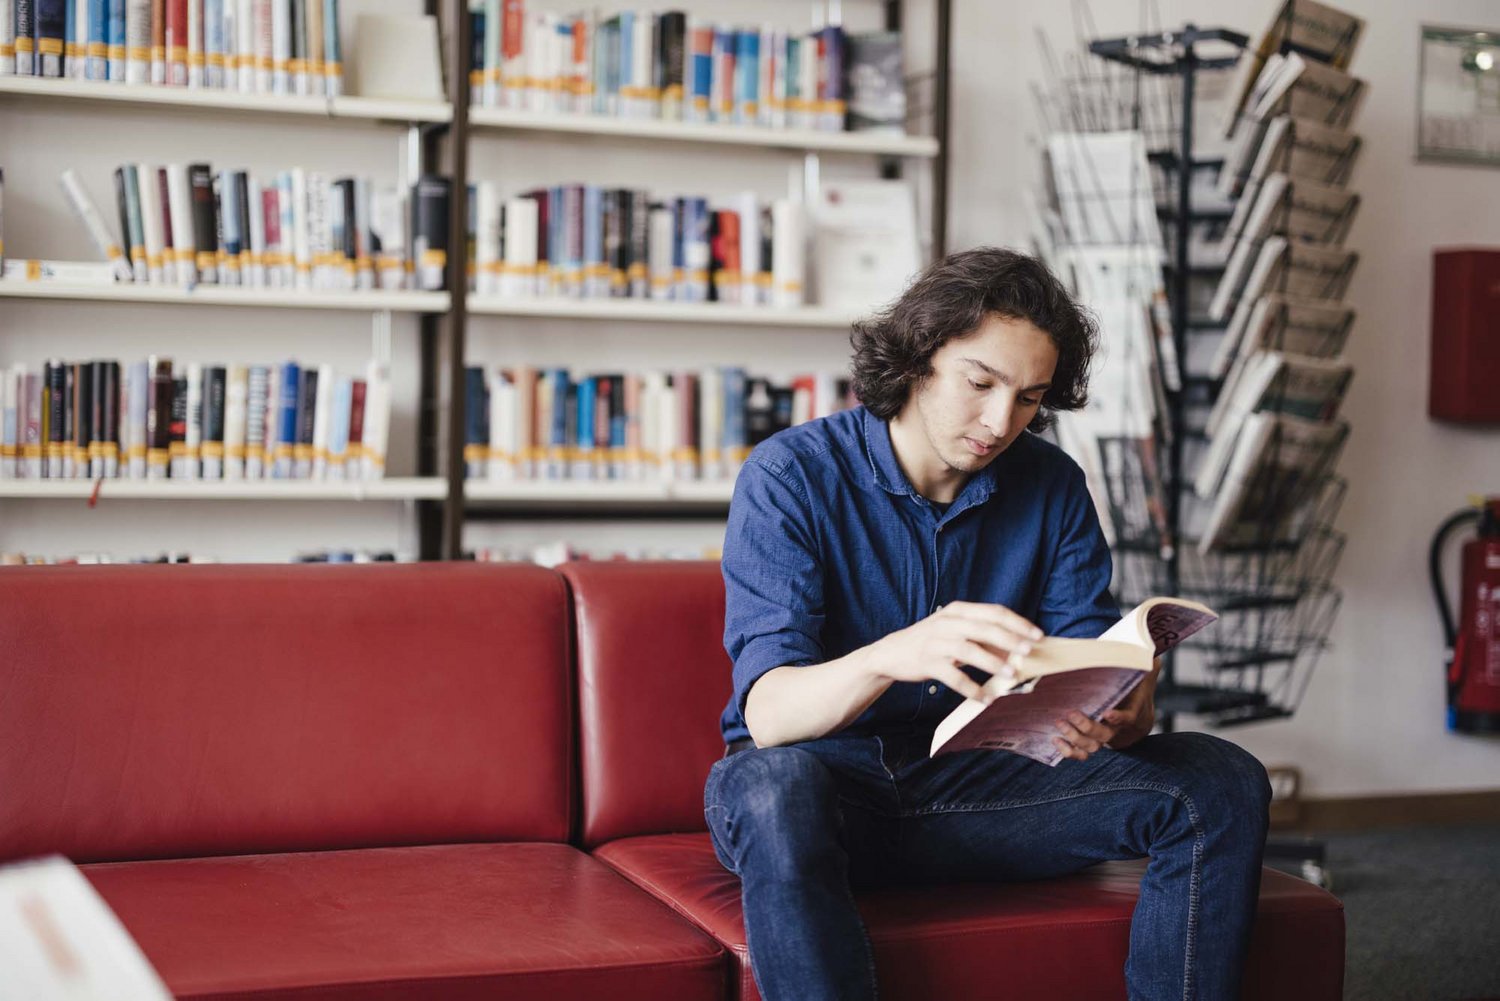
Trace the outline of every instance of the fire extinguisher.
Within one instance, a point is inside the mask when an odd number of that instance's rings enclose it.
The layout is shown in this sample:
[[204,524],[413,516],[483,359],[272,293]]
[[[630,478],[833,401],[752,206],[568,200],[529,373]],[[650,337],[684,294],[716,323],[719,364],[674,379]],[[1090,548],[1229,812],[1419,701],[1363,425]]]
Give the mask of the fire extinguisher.
[[[1447,518],[1436,533],[1430,551],[1431,582],[1445,634],[1448,729],[1465,733],[1500,733],[1500,497],[1490,497]],[[1459,620],[1456,628],[1442,581],[1441,559],[1447,538],[1460,528],[1477,525],[1477,534],[1463,545],[1460,565]]]

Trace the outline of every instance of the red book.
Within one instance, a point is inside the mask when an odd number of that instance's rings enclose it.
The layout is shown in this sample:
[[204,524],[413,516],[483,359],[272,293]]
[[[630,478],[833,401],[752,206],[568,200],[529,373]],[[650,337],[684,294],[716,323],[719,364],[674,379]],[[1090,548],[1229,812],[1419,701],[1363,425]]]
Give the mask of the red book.
[[171,85],[186,86],[188,82],[187,55],[188,0],[166,0],[165,23],[165,38],[167,69],[167,83]]
[[1472,249],[1436,250],[1434,258],[1429,399],[1429,414],[1433,419],[1468,424],[1500,424],[1500,249]]

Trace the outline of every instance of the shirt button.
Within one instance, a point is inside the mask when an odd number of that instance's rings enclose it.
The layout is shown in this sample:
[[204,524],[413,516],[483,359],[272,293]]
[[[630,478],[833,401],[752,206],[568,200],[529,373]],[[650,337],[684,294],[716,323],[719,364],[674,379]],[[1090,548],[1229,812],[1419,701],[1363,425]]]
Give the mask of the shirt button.
[[928,687],[928,694],[932,695],[936,695],[938,691],[938,685],[933,684]]

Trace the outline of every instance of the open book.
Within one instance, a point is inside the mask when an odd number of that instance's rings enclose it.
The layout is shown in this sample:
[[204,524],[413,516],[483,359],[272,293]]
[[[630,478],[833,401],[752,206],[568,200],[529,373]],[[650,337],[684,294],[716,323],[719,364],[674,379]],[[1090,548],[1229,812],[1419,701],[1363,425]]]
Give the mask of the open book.
[[1105,712],[1118,705],[1151,671],[1154,659],[1218,619],[1217,614],[1204,605],[1184,599],[1157,597],[1143,602],[1097,639],[1044,638],[1014,668],[1014,677],[992,676],[983,689],[998,696],[991,704],[968,698],[936,727],[930,754],[934,755],[978,748],[1012,751],[1051,766],[1064,759],[1054,742],[1056,721],[1075,709],[1096,720]]

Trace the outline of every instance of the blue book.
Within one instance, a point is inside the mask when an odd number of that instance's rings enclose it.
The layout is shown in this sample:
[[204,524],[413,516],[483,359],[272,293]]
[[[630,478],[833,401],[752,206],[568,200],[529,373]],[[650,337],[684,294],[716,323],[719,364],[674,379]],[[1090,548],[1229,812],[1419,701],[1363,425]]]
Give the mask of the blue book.
[[605,262],[603,233],[604,223],[603,189],[596,185],[588,185],[583,188],[583,241],[584,297],[589,298],[607,298],[610,294],[610,274]]
[[627,445],[628,422],[631,416],[626,413],[624,394],[627,376],[612,376],[610,430],[611,477],[617,479],[624,479],[627,474],[625,457]]
[[224,28],[224,0],[203,0],[203,44],[205,55],[204,82],[205,88],[222,89],[226,87],[226,71],[223,57],[226,51]]
[[324,7],[324,51],[322,55],[327,79],[326,92],[328,96],[340,96],[342,91],[341,43],[340,38],[338,0],[322,0]]
[[748,438],[745,414],[747,379],[745,368],[737,366],[727,366],[722,369],[723,395],[725,411],[722,423],[722,451],[731,479],[748,456]]
[[279,380],[279,398],[277,402],[277,440],[273,466],[273,479],[291,479],[293,472],[293,451],[298,435],[298,403],[300,396],[300,368],[295,362],[287,362],[282,364]]
[[739,30],[735,44],[734,121],[743,124],[755,124],[758,117],[760,42],[759,32],[755,30]]
[[634,11],[622,11],[619,16],[618,41],[617,49],[619,56],[617,71],[617,88],[616,93],[620,94],[619,113],[625,117],[635,117],[638,101],[633,88],[633,47],[634,27],[636,15]]
[[108,0],[108,28],[107,79],[112,82],[124,82],[126,74],[126,0]]
[[65,1],[64,56],[62,70],[62,76],[73,78],[81,78],[85,75],[77,70],[83,53],[78,44],[80,40],[75,9],[76,5],[70,0]]
[[481,106],[483,102],[485,61],[484,57],[485,43],[485,10],[481,7],[470,11],[469,15],[471,31],[470,72],[470,101],[473,106]]
[[238,188],[234,180],[234,171],[227,169],[219,171],[217,185],[221,210],[219,223],[222,229],[222,241],[225,253],[219,277],[220,284],[240,284],[239,256],[244,248],[245,236],[240,230],[241,214],[238,202]]
[[689,197],[684,200],[683,243],[684,266],[686,273],[683,287],[684,299],[693,302],[708,302],[710,259],[710,215],[707,198],[701,197]]
[[686,84],[687,92],[687,106],[693,109],[693,120],[704,120],[708,119],[711,96],[713,57],[712,45],[699,46],[699,32],[712,29],[696,28],[689,33],[688,44],[691,52]]
[[568,405],[571,387],[568,372],[564,367],[551,370],[552,392],[552,407],[549,445],[546,467],[548,479],[564,479],[567,469],[565,462],[567,454],[570,418]]
[[102,81],[107,79],[107,61],[109,0],[88,0],[88,20],[85,30],[86,47],[85,64],[85,79]]
[[345,453],[350,449],[350,408],[354,406],[354,378],[344,377],[333,385],[333,411],[329,415],[329,448],[330,470],[339,470],[334,479],[352,479],[344,470]]
[[592,478],[592,463],[595,444],[594,432],[596,415],[597,385],[595,377],[586,377],[578,383],[576,394],[576,449],[573,455],[571,476],[576,479]]
[[[567,253],[565,244],[566,234],[564,203],[564,190],[562,186],[553,186],[547,191],[548,205],[548,240],[547,244],[549,271],[552,290],[561,289],[566,267]],[[544,294],[549,290],[542,290]]]

